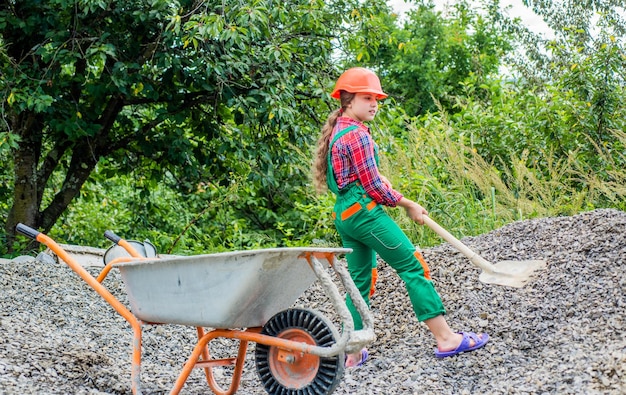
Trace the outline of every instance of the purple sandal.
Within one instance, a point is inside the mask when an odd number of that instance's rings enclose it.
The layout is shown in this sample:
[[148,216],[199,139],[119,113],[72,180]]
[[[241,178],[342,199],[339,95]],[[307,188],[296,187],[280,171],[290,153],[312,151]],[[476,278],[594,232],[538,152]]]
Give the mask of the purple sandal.
[[[456,349],[448,351],[440,351],[435,347],[435,353],[436,357],[441,358],[452,356],[462,353],[472,351],[482,347],[488,342],[489,338],[488,333],[482,333],[480,338],[476,333],[470,332],[457,332],[463,336],[462,341]],[[474,341],[474,345],[470,347],[472,339]]]
[[[345,365],[345,366],[350,368],[355,367],[359,367],[363,365],[366,361],[368,358],[368,352],[365,348],[361,350],[361,358],[359,362],[355,365],[349,366]],[[347,354],[345,357],[344,364],[347,362]]]

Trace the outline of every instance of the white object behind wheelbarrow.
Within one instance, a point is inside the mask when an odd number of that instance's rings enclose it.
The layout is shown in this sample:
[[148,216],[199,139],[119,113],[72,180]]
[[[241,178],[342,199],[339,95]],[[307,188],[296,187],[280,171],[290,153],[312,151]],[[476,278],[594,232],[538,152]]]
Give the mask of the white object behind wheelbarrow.
[[137,318],[150,323],[170,323],[217,328],[241,328],[262,326],[276,313],[290,307],[318,278],[302,254],[309,252],[349,253],[350,249],[330,248],[275,248],[156,259],[138,260],[113,264],[119,270],[125,284],[132,312]]

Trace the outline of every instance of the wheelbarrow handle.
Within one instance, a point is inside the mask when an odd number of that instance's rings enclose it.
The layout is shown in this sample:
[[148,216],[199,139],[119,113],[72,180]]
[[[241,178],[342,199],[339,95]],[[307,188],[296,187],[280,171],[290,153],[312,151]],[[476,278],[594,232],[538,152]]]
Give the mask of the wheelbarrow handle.
[[41,232],[38,231],[28,226],[21,223],[16,224],[16,231],[32,239],[36,240],[38,236]]
[[104,234],[105,237],[114,243],[117,244],[122,240],[122,238],[114,233],[114,232],[110,230],[106,230]]
[[[105,230],[104,236],[115,244],[122,247],[124,249],[133,257],[138,258],[145,258],[147,254],[142,254],[136,250],[134,246],[129,243],[128,241],[117,235],[111,230]],[[106,261],[107,255],[105,252],[105,263]]]

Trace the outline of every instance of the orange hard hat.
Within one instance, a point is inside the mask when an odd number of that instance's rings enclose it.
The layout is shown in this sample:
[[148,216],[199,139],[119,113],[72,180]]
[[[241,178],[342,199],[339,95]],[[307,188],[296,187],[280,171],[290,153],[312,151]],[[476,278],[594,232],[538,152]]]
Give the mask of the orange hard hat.
[[379,79],[375,73],[368,69],[360,67],[355,67],[347,70],[340,76],[336,83],[333,91],[331,97],[338,99],[340,98],[340,91],[344,90],[351,93],[368,93],[375,94],[377,99],[385,99],[388,95],[382,91],[382,88]]

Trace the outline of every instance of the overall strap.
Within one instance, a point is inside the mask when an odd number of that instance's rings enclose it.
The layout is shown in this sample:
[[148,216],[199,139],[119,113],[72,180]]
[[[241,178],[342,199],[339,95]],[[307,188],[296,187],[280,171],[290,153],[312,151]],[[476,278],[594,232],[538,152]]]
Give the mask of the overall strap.
[[375,142],[374,145],[374,154],[375,162],[378,168],[379,166],[380,168],[379,155],[379,147]]
[[355,124],[351,126],[346,128],[338,132],[330,143],[327,158],[327,184],[330,191],[338,195],[339,190],[334,173],[332,166],[332,162],[331,158],[332,148],[336,141],[343,136],[349,132],[358,128]]

